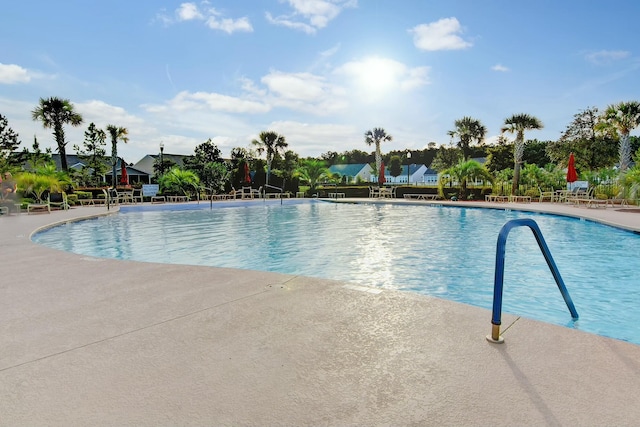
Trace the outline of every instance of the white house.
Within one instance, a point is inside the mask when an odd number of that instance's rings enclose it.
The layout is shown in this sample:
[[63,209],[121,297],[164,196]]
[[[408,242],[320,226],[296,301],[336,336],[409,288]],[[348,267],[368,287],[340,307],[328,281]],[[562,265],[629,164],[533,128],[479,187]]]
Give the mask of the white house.
[[[402,170],[399,176],[395,177],[391,176],[389,170],[385,167],[385,179],[387,183],[424,183],[424,174],[428,169],[426,165],[414,164],[409,165],[402,165]],[[374,181],[378,179],[375,176]]]
[[368,164],[343,164],[333,165],[328,168],[331,173],[336,173],[343,177],[343,182],[349,184],[358,182],[358,180],[366,182],[371,182],[372,176],[375,181],[375,176],[373,168]]

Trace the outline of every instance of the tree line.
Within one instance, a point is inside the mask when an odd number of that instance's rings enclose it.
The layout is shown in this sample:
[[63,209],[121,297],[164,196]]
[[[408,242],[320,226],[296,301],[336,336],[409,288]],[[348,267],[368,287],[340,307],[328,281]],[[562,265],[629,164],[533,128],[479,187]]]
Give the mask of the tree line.
[[[375,163],[375,173],[379,172],[383,161],[395,177],[404,164],[424,164],[442,173],[479,157],[487,158],[483,169],[492,174],[509,175],[512,185],[511,193],[515,194],[518,190],[523,165],[535,165],[540,168],[565,167],[570,153],[574,153],[577,167],[586,172],[617,165],[619,173],[626,171],[632,163],[631,154],[640,148],[638,138],[629,135],[640,123],[640,103],[632,101],[608,106],[602,113],[593,106],[579,112],[557,141],[540,141],[526,138],[524,133],[544,127],[540,119],[528,114],[516,114],[505,119],[500,136],[495,144],[486,144],[487,129],[480,120],[467,116],[454,121],[452,130],[447,133],[451,139],[449,145],[439,145],[432,141],[422,150],[392,150],[383,155],[381,145],[394,139],[381,127],[364,132],[364,144],[375,149],[372,153],[356,149],[339,153],[329,151],[318,156],[302,159],[293,151],[288,149],[286,137],[270,130],[261,132],[248,148],[236,147],[231,152],[231,158],[227,161],[222,158],[220,151],[210,139],[196,147],[192,156],[185,158],[184,168],[193,174],[193,178],[213,191],[222,192],[247,183],[246,168],[251,171],[251,182],[268,186],[292,186],[300,181],[312,186],[324,180],[340,180],[328,172],[328,167],[335,164]],[[38,105],[32,112],[33,120],[41,122],[44,128],[52,129],[64,173],[76,174],[75,180],[82,183],[96,183],[105,172],[106,142],[111,142],[110,164],[115,185],[118,156],[118,143],[128,143],[128,129],[110,123],[102,130],[91,122],[85,132],[83,145],[74,145],[75,150],[87,167],[82,172],[69,171],[66,155],[67,141],[64,130],[65,125],[80,126],[84,119],[69,100],[52,97],[40,99]],[[0,115],[0,170],[8,170],[22,164],[26,159],[35,164],[42,164],[50,152],[42,152],[35,137],[31,151],[25,149],[16,156],[20,141],[4,116]],[[170,161],[157,159],[153,169],[161,177],[175,166]]]

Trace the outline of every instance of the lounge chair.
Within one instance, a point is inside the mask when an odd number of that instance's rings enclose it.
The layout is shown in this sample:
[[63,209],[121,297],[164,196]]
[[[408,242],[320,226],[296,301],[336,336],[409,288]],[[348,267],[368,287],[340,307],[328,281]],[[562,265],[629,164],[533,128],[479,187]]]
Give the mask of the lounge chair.
[[50,203],[48,195],[46,201],[40,201],[33,203],[28,203],[27,206],[27,214],[29,214],[37,212],[46,213],[50,213],[51,209],[50,208]]

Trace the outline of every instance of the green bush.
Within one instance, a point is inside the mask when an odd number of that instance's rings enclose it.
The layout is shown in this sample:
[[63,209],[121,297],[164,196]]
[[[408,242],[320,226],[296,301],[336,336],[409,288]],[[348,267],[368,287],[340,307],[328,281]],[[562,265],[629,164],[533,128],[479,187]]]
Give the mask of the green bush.
[[72,194],[68,196],[70,197],[74,195],[75,195],[77,199],[92,199],[92,194],[91,192],[83,191],[76,191]]
[[540,193],[538,189],[536,188],[531,188],[527,190],[526,189],[525,196],[531,197],[532,199],[541,197],[540,196]]

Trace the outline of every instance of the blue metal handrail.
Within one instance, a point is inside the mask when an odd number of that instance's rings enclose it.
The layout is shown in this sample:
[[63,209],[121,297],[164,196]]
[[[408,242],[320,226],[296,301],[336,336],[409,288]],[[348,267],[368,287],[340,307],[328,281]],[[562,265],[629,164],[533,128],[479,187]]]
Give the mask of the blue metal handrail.
[[573,319],[578,319],[578,314],[562,278],[539,228],[536,222],[531,219],[523,218],[508,221],[502,228],[499,234],[497,243],[493,306],[492,319],[492,331],[491,335],[487,336],[487,340],[494,343],[501,343],[504,341],[500,334],[504,272],[506,240],[509,233],[513,228],[520,226],[526,226],[531,229],[542,252]]

